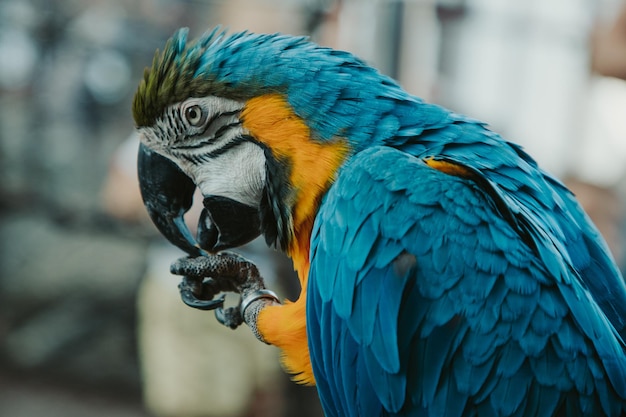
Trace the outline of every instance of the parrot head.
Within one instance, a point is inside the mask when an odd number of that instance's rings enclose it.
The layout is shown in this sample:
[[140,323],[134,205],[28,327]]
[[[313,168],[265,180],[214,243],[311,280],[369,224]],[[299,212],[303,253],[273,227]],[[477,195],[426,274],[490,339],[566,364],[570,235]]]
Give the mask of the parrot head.
[[[302,38],[279,35],[258,35],[245,32],[231,35],[216,29],[188,43],[186,29],[180,29],[165,45],[163,52],[157,51],[151,67],[146,70],[134,98],[132,110],[140,140],[138,171],[140,186],[145,205],[154,223],[166,238],[191,255],[218,251],[242,245],[262,234],[268,243],[285,249],[293,248],[296,235],[311,229],[316,208],[338,169],[353,147],[344,136],[353,123],[342,122],[345,118],[329,115],[330,104],[340,101],[341,66],[361,66],[356,58],[347,61],[342,53],[318,46]],[[182,217],[190,208],[196,187],[202,192],[204,208],[200,218],[197,237],[193,238]],[[355,112],[347,108],[342,113]]]

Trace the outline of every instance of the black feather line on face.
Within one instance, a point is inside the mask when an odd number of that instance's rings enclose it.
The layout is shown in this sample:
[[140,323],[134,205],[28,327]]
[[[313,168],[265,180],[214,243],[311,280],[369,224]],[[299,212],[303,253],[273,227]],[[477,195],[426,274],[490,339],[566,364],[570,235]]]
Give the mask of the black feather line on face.
[[266,162],[266,185],[260,207],[261,226],[262,232],[268,245],[277,247],[283,250],[288,247],[289,242],[293,234],[292,229],[293,228],[290,202],[293,191],[289,181],[291,169],[291,165],[287,159],[278,159],[274,156],[269,148],[263,144],[257,142],[264,150]]

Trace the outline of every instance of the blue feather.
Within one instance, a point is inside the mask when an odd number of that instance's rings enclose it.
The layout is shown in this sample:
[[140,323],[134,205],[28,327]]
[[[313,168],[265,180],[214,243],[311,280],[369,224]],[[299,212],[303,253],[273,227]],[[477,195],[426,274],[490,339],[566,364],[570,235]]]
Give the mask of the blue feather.
[[582,356],[578,356],[565,363],[565,368],[569,377],[574,383],[578,391],[583,397],[587,398],[592,394],[595,387],[594,379],[589,369],[586,359]]
[[469,362],[462,355],[456,354],[453,364],[453,370],[457,386],[461,392],[463,392],[473,397],[477,395],[479,391],[483,388],[488,377],[492,374],[495,361],[495,356],[481,364],[477,365]]
[[517,410],[523,407],[523,402],[527,395],[532,379],[529,371],[525,368],[521,368],[521,371],[516,373],[509,378],[501,378],[490,397],[490,402],[494,410],[500,415],[511,415],[515,414]]
[[528,357],[519,346],[517,343],[509,343],[504,346],[499,357],[496,374],[505,378],[511,378],[514,374],[518,373],[523,364],[525,363]]

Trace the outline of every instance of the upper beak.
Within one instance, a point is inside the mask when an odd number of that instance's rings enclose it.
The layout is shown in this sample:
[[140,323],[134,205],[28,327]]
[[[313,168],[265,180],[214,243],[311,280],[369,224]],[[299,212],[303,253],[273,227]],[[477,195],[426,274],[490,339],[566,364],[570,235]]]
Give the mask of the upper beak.
[[138,175],[141,194],[146,208],[153,222],[161,233],[173,244],[194,257],[206,254],[199,248],[197,243],[185,222],[183,216],[190,208],[192,204],[195,185],[191,179],[181,171],[175,163],[153,151],[141,143],[138,152]]

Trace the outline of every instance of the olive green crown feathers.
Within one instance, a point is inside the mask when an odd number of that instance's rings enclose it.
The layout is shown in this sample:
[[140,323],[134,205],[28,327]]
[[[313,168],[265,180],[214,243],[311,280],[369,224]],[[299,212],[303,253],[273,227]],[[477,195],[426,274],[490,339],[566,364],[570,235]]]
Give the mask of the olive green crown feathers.
[[178,30],[167,42],[162,52],[156,51],[151,67],[144,70],[144,75],[139,85],[132,104],[132,113],[137,126],[145,126],[153,124],[167,106],[173,103],[186,99],[193,93],[202,94],[201,90],[206,83],[199,83],[195,76],[200,60],[201,55],[211,41],[223,36],[223,32],[219,33],[217,29],[205,37],[197,40],[194,45],[188,46],[187,41],[188,29],[184,28]]
[[132,104],[133,116],[138,127],[151,125],[163,112],[167,106],[191,97],[202,97],[210,95],[218,95],[235,99],[247,99],[257,90],[249,84],[233,85],[226,80],[220,78],[228,74],[227,62],[229,58],[222,48],[227,49],[251,34],[247,31],[227,36],[227,30],[217,27],[195,40],[187,42],[189,28],[181,28],[168,40],[162,52],[156,51],[151,67],[144,70],[144,76],[139,85]]

